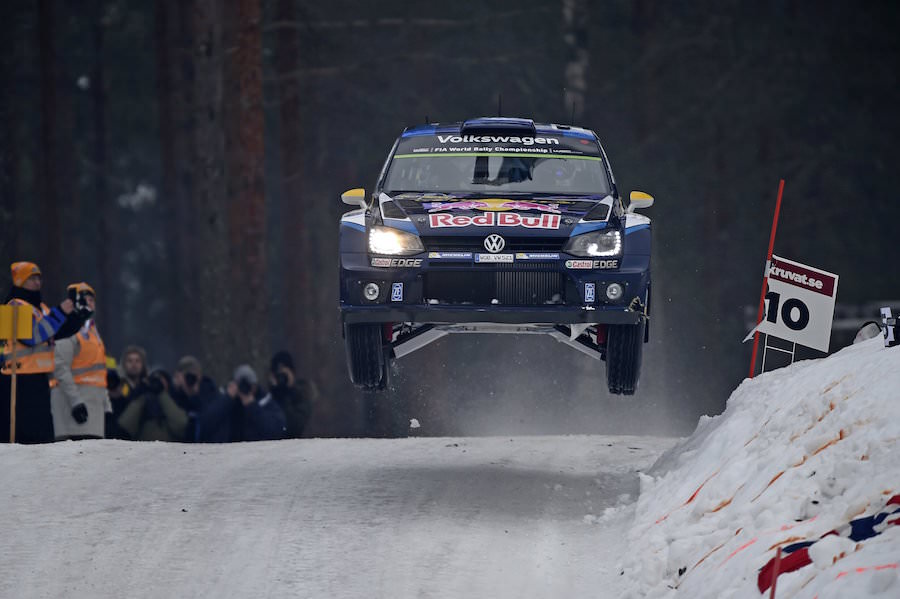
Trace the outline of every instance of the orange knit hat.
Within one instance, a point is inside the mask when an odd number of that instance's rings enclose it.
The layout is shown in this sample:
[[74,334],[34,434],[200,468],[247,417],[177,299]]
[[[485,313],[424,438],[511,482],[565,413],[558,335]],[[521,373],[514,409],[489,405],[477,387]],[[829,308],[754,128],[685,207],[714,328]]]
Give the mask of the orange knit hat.
[[11,272],[13,285],[17,287],[22,287],[28,278],[33,275],[42,275],[40,268],[35,263],[29,262],[16,262],[11,265]]
[[77,293],[88,293],[96,297],[96,294],[94,290],[90,285],[85,282],[80,282],[71,284],[67,287],[67,291],[73,290]]

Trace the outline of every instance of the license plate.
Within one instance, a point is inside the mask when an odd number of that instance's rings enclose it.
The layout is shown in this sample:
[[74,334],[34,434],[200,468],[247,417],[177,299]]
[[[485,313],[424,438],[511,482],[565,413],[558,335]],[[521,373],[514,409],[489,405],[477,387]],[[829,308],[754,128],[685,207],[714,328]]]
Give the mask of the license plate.
[[477,254],[475,261],[479,263],[510,263],[514,262],[514,258],[513,254]]

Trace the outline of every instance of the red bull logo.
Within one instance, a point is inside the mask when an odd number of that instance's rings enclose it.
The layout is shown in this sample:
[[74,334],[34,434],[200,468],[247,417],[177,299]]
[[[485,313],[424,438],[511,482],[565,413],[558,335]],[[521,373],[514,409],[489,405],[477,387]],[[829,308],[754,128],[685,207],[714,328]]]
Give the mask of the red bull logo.
[[495,226],[500,227],[520,227],[532,229],[550,229],[555,230],[559,228],[562,217],[558,214],[525,215],[509,212],[498,213],[490,212],[489,213],[473,216],[446,214],[429,214],[429,224],[431,228],[464,227],[474,226],[489,227]]

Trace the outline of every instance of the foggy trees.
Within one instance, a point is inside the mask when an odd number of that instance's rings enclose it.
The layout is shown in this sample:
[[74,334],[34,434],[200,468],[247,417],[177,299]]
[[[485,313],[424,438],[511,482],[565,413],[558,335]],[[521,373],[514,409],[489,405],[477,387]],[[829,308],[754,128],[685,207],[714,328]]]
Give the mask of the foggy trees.
[[[113,356],[127,343],[147,344],[152,362],[171,366],[181,354],[196,353],[220,383],[240,361],[262,368],[272,348],[293,351],[301,374],[314,380],[323,393],[309,432],[351,434],[362,429],[364,403],[347,382],[337,309],[337,220],[344,209],[337,196],[348,187],[371,188],[397,133],[410,124],[494,115],[502,93],[504,114],[565,123],[572,119],[596,130],[610,153],[621,193],[641,188],[655,195],[653,319],[642,388],[650,397],[666,397],[674,417],[692,425],[699,411],[716,412],[728,390],[746,373],[742,307],[756,302],[767,227],[778,178],[788,179],[777,248],[784,254],[842,274],[842,301],[897,295],[885,257],[893,255],[900,204],[886,201],[895,189],[891,166],[898,122],[898,6],[828,2],[809,10],[785,3],[693,5],[644,1],[524,0],[509,6],[468,0],[450,3],[278,0],[40,0],[0,3],[0,259],[39,261],[47,274],[47,299],[54,302],[66,283],[84,279],[98,287],[101,327]],[[594,364],[580,365],[570,377],[570,356],[508,338],[496,345],[477,339],[439,342],[403,363],[396,387],[417,413],[447,423],[468,388],[487,393],[506,380],[550,372],[555,401],[601,401],[592,383]],[[627,409],[665,412],[648,400]],[[841,234],[850,222],[864,234]]]

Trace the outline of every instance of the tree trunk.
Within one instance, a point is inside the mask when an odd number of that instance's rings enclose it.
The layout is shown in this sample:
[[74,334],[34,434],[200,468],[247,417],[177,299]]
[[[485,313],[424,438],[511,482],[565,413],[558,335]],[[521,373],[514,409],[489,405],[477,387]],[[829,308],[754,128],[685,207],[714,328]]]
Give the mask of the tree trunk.
[[229,349],[244,340],[236,341],[231,328],[233,324],[229,309],[228,268],[228,248],[225,177],[223,172],[224,158],[224,146],[222,100],[222,18],[218,0],[195,0],[193,13],[195,82],[194,88],[195,140],[196,156],[193,207],[197,219],[194,230],[197,249],[197,304],[200,310],[199,325],[194,327],[205,371],[218,380],[223,380],[233,366],[225,361]]
[[165,293],[171,328],[170,339],[179,352],[194,353],[198,351],[190,331],[199,316],[196,303],[195,253],[191,243],[195,220],[192,215],[191,166],[193,159],[192,91],[190,43],[191,31],[189,20],[190,3],[176,0],[158,0],[156,6],[157,85],[162,175],[160,194],[166,226],[166,261],[172,266]]
[[[0,92],[0,120],[3,124],[2,139],[0,147],[0,230],[4,231],[0,238],[0,256],[8,257],[10,262],[19,260],[18,253],[18,218],[17,186],[18,182],[14,147],[16,138],[12,117],[12,93]],[[0,268],[5,268],[6,264],[0,264]]]
[[228,242],[230,253],[230,284],[229,293],[234,338],[241,341],[232,345],[234,353],[231,366],[244,361],[261,370],[268,362],[268,305],[266,245],[266,209],[264,181],[264,129],[262,71],[261,12],[259,0],[227,0],[225,7],[227,56],[224,68],[226,100],[224,108],[226,138],[225,155],[226,186],[228,197]]
[[165,290],[172,329],[171,340],[177,348],[184,348],[183,333],[186,323],[182,317],[183,295],[180,291],[183,279],[180,274],[183,257],[179,251],[178,237],[179,221],[179,199],[176,194],[176,172],[174,110],[173,92],[174,83],[173,44],[172,23],[172,3],[167,0],[157,0],[156,5],[154,34],[156,50],[157,97],[161,163],[160,198],[164,219],[167,224],[166,233],[165,260],[174,267]]
[[91,79],[91,96],[93,127],[92,163],[94,203],[97,222],[97,238],[104,240],[103,247],[94,250],[97,261],[97,291],[102,307],[98,312],[98,320],[107,343],[111,347],[121,347],[122,340],[119,333],[122,329],[120,291],[117,287],[119,268],[119,250],[114,223],[118,206],[110,201],[107,180],[107,163],[106,88],[104,62],[104,25],[103,20],[104,0],[96,0],[92,35],[93,37],[94,62]]
[[[0,256],[8,258],[10,262],[19,260],[18,253],[18,210],[17,193],[18,189],[17,158],[16,106],[14,89],[16,21],[16,10],[4,4],[0,13],[0,68],[0,121],[2,128],[0,135],[0,229],[3,233],[0,237]],[[0,269],[5,269],[7,264],[0,264]]]
[[[295,363],[302,369],[306,369],[313,359],[311,339],[311,303],[309,299],[309,263],[307,258],[310,254],[309,234],[304,205],[302,168],[304,156],[303,149],[303,128],[301,119],[300,78],[285,75],[299,71],[301,65],[298,30],[284,27],[277,34],[277,59],[276,68],[279,79],[278,95],[280,120],[279,139],[281,162],[281,209],[282,215],[281,272],[285,273],[283,295],[279,307],[283,316],[286,332],[285,338],[290,340],[289,349],[295,354]],[[298,18],[296,0],[278,0],[276,20],[280,22],[295,22]]]
[[589,62],[588,37],[588,9],[586,0],[563,0],[563,16],[564,32],[563,39],[567,49],[566,56],[565,75],[564,108],[565,120],[571,119],[574,124],[579,124],[585,112],[587,77]]
[[62,275],[61,243],[62,239],[59,214],[61,208],[57,185],[58,169],[57,99],[56,78],[56,36],[54,0],[38,0],[38,41],[40,56],[41,120],[40,155],[40,197],[39,222],[36,230],[29,233],[41,240],[38,261],[47,276],[44,297],[54,297],[62,291],[63,284],[59,279]]

